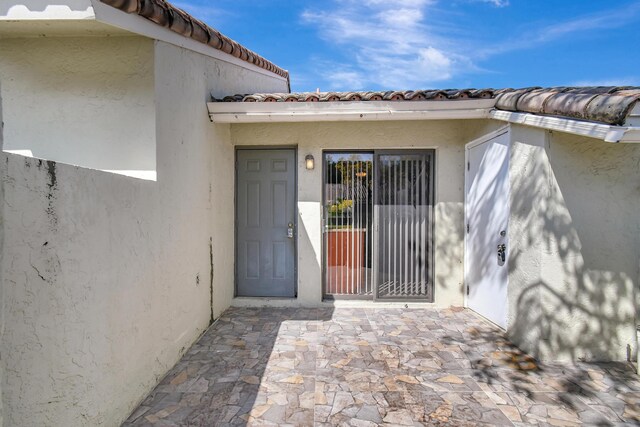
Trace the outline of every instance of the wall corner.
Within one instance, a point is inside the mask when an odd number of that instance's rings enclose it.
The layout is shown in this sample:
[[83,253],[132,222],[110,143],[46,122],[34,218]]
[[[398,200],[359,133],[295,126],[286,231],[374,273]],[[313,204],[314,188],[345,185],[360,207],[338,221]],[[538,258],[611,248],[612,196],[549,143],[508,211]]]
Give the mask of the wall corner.
[[3,275],[4,243],[4,179],[6,172],[6,165],[5,156],[3,150],[3,138],[4,124],[2,110],[2,88],[0,83],[0,427],[4,426],[3,419],[4,405],[3,386],[5,382],[5,378],[4,361],[5,359],[3,343],[4,327],[4,285]]

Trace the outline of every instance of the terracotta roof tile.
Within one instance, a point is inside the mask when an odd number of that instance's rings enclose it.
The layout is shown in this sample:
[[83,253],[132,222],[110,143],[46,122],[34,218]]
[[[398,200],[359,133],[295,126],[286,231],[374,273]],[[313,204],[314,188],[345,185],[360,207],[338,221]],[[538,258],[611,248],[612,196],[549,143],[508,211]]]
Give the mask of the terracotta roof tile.
[[240,94],[228,96],[221,99],[214,99],[214,101],[227,102],[328,102],[355,101],[418,101],[464,99],[489,99],[493,97],[494,91],[491,89],[484,89],[480,90],[472,89],[467,89],[463,90],[437,90],[403,91],[355,92],[330,92],[272,93]]
[[354,92],[344,92],[263,93],[227,96],[213,101],[230,102],[333,102],[356,101],[425,101],[483,99],[496,99],[495,108],[499,110],[557,116],[618,125],[623,125],[628,114],[640,98],[640,87],[611,87],[555,87],[547,88],[535,87],[516,89],[456,89],[404,91]]
[[229,38],[182,10],[174,6],[165,0],[99,0],[103,3],[128,13],[135,13],[159,25],[167,28],[174,32],[232,55],[242,60],[279,75],[289,80],[289,72],[279,67]]
[[558,93],[553,93],[547,97],[543,105],[543,114],[550,115],[562,116],[579,119],[588,119],[584,115],[589,104],[597,95],[592,93],[572,92],[560,92]]

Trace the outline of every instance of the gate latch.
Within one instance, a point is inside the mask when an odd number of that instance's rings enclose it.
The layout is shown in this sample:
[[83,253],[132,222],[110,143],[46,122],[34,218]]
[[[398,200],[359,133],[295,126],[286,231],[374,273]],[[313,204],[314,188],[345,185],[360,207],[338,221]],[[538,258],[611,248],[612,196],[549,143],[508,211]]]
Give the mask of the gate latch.
[[497,246],[498,264],[502,266],[505,262],[506,258],[506,245],[504,244],[500,244]]

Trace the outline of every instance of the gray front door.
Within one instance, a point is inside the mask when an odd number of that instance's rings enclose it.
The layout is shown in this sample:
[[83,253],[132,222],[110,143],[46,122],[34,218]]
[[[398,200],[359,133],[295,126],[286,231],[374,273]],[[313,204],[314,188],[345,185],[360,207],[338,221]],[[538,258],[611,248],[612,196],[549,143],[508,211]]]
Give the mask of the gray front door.
[[295,297],[295,262],[296,258],[295,229],[296,158],[294,149],[242,149],[237,151],[236,240],[236,283],[238,296],[271,297]]

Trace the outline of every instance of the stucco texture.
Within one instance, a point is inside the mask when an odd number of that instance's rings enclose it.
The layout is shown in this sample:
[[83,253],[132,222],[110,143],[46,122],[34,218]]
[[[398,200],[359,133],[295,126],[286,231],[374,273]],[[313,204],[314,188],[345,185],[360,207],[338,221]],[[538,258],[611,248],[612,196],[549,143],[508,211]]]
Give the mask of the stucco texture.
[[[4,245],[4,213],[1,205],[0,207],[0,350],[2,347],[3,334],[5,325],[4,316],[3,314],[5,310],[5,288],[3,284],[2,261],[4,254],[2,249]],[[5,370],[4,365],[1,360],[2,356],[0,352],[0,427],[4,425],[3,418],[3,400],[2,398],[4,385],[3,380],[5,377]],[[4,126],[2,110],[2,106],[1,87],[0,88],[0,151],[2,150],[3,142],[3,130]],[[0,178],[0,200],[4,200],[4,181]],[[4,176],[6,164],[0,161],[0,176]]]
[[[153,141],[157,181],[148,181],[70,165],[5,153],[2,158],[5,195],[2,210],[4,217],[2,264],[3,330],[0,345],[4,375],[1,383],[4,425],[48,425],[71,426],[119,425],[220,312],[230,304],[231,295],[218,291],[220,280],[232,281],[232,264],[228,241],[233,239],[233,215],[232,211],[233,189],[216,181],[219,165],[232,170],[233,151],[228,126],[216,127],[209,122],[205,104],[211,91],[225,93],[240,91],[282,91],[287,83],[168,44],[126,37],[113,41],[127,51],[147,50],[138,56],[152,59],[142,88],[128,91],[126,75],[117,105],[135,105],[139,99],[154,99],[152,127],[140,116],[141,133]],[[102,122],[103,104],[97,99],[84,105],[83,116],[94,124],[82,135],[87,144],[113,134],[121,121]],[[73,140],[77,115],[61,106],[35,115],[28,124],[57,122],[52,140],[67,132]],[[25,120],[5,116],[9,135],[30,131]],[[37,39],[12,43],[37,49],[70,42]],[[75,42],[88,48],[111,40],[89,39]],[[2,98],[4,110],[15,111],[15,97]],[[34,66],[55,71],[56,57]],[[25,88],[31,74],[10,84]],[[49,89],[34,85],[29,91],[36,94]],[[85,48],[78,48],[74,55],[84,56]],[[130,118],[118,116],[126,127]],[[3,69],[7,68],[5,57],[0,57]],[[127,144],[118,147],[126,156]],[[90,93],[82,92],[82,97],[92,99]],[[121,115],[132,113],[124,107]]]
[[[496,126],[488,121],[404,121],[400,122],[364,122],[261,124],[234,124],[231,128],[232,143],[236,146],[296,146],[298,153],[298,297],[295,301],[271,301],[275,305],[292,305],[315,306],[322,304],[322,240],[321,217],[322,195],[322,151],[333,149],[351,149],[360,150],[386,148],[435,148],[435,244],[435,277],[434,304],[440,307],[463,306],[463,280],[464,144]],[[306,170],[304,158],[311,153],[317,162],[314,171]],[[270,303],[259,300],[258,305]],[[237,301],[241,305],[247,302]]]
[[30,150],[33,156],[100,170],[156,171],[155,136],[154,61],[153,40],[140,37],[68,37],[54,38],[30,38],[0,39],[0,71],[5,109],[5,150]]
[[511,195],[509,277],[509,333],[512,339],[526,350],[543,359],[562,360],[624,360],[635,355],[636,294],[639,285],[640,223],[640,146],[635,144],[611,144],[592,139],[513,125],[510,172]]

